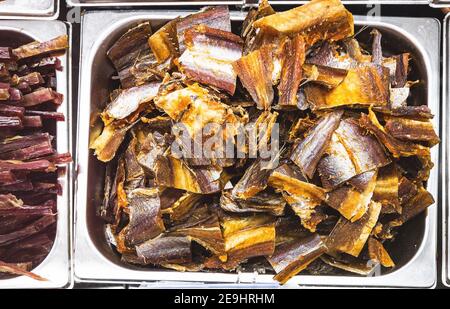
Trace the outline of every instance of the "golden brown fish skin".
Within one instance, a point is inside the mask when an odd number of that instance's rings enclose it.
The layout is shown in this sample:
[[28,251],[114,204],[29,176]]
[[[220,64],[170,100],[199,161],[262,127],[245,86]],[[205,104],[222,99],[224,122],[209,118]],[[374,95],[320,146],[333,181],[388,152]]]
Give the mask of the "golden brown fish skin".
[[291,278],[302,271],[307,268],[308,265],[327,251],[328,250],[318,234],[313,234],[310,236],[302,239],[278,245],[273,255],[267,257],[269,262],[277,273],[273,278],[282,284],[284,284]]
[[159,186],[168,187],[185,190],[192,193],[203,194],[210,194],[220,192],[223,188],[224,185],[220,178],[222,171],[214,167],[202,168],[191,168],[181,159],[176,158],[173,156],[159,156],[157,160],[155,172],[156,176],[156,182]]
[[283,197],[292,208],[295,213],[301,220],[302,225],[311,232],[315,232],[317,225],[326,217],[316,212],[316,207],[320,205],[325,199],[325,190],[322,188],[310,183],[304,182],[283,173],[278,168],[269,176],[269,185],[278,190],[283,192]]
[[68,37],[67,35],[63,35],[56,38],[46,42],[33,42],[22,46],[12,50],[12,52],[18,60],[24,59],[32,57],[65,50],[69,47]]
[[298,33],[302,34],[305,38],[307,45],[311,46],[320,41],[337,41],[352,36],[354,32],[353,17],[351,13],[347,11],[339,0],[313,0],[304,5],[287,11],[274,14],[260,19],[255,22],[253,26],[265,32],[269,32],[280,33],[286,35],[293,35]]
[[272,84],[272,75],[273,69],[272,48],[268,46],[264,46],[250,53],[233,63],[233,68],[244,86],[250,94],[253,100],[256,102],[258,109],[265,110],[269,110],[272,104],[274,97],[274,92]]
[[372,65],[362,65],[349,69],[345,79],[335,88],[330,90],[321,86],[310,84],[305,87],[305,91],[306,97],[313,110],[317,110],[343,106],[349,107],[356,106],[387,106],[389,102],[389,70],[384,67],[371,64]]
[[306,132],[305,137],[299,144],[294,147],[290,159],[302,170],[303,174],[311,179],[314,175],[318,164],[326,149],[331,139],[333,133],[339,125],[343,112],[341,111],[334,111],[336,112],[331,112],[321,117],[315,126]]
[[252,257],[263,256],[268,256],[272,255],[275,249],[275,221],[273,217],[265,214],[259,214],[245,217],[228,215],[221,219],[221,225],[225,242],[225,247],[228,257],[228,262],[232,264],[239,261],[239,263]]
[[377,181],[373,195],[373,200],[381,203],[383,207],[382,209],[382,213],[393,213],[391,212],[401,213],[401,208],[399,196],[399,191],[400,175],[398,170],[395,164],[391,164],[387,166],[380,169],[378,175]]
[[297,93],[303,77],[303,71],[302,66],[305,61],[305,54],[306,52],[304,38],[300,35],[296,35],[293,39],[289,39],[284,45],[282,56],[282,65],[280,81],[278,87],[279,99],[277,107],[282,109],[285,108],[295,108],[297,105]]
[[148,44],[156,58],[159,63],[161,63],[172,60],[179,55],[178,41],[177,36],[176,29],[176,25],[180,20],[180,18],[176,18],[166,24],[157,31],[150,36],[148,40]]
[[323,86],[327,87],[328,89],[332,89],[338,87],[344,80],[348,74],[348,70],[319,65],[309,64],[307,63],[302,65],[304,78],[313,83],[316,83]]
[[171,220],[176,223],[185,220],[191,214],[192,210],[196,208],[199,203],[201,203],[202,195],[190,192],[186,192],[180,196],[170,207],[163,210],[162,213],[169,215]]
[[395,267],[395,264],[381,242],[372,237],[370,237],[368,241],[368,248],[370,259],[373,261],[379,262],[381,265],[388,268]]
[[326,241],[326,245],[330,253],[331,252],[339,252],[346,253],[355,257],[359,256],[362,250],[378,220],[382,205],[376,202],[371,201],[368,211],[357,221],[351,222],[342,217],[338,222]]
[[118,149],[122,143],[125,138],[125,136],[129,129],[129,127],[117,127],[114,123],[105,127],[102,132],[100,136],[96,138],[90,146],[90,149],[93,149],[98,160],[104,162],[108,162],[112,160],[115,156]]
[[385,117],[386,121],[385,128],[388,133],[395,138],[405,141],[418,142],[424,142],[428,143],[431,147],[438,144],[440,140],[435,131],[433,125],[431,121],[422,121],[407,119],[396,117]]
[[430,156],[430,149],[427,147],[409,142],[402,141],[395,138],[385,131],[384,127],[380,124],[374,112],[369,109],[369,115],[361,114],[359,122],[362,127],[366,129],[370,132],[387,148],[394,158],[414,156],[418,156],[425,157]]
[[249,199],[245,200],[234,199],[231,193],[224,191],[220,199],[220,205],[223,210],[233,213],[269,213],[275,216],[281,216],[284,214],[284,210],[286,203],[284,199],[280,196],[274,194],[272,195],[262,192]]
[[370,171],[363,174],[369,174],[370,179],[362,192],[351,186],[346,186],[340,187],[333,191],[332,191],[327,194],[327,204],[339,211],[342,216],[351,222],[354,222],[360,219],[366,213],[373,195],[377,180],[377,171]]
[[232,197],[245,200],[254,196],[258,193],[264,190],[267,186],[268,178],[272,171],[271,169],[263,169],[264,161],[259,159],[254,162],[246,171],[242,177],[234,187],[232,191]]

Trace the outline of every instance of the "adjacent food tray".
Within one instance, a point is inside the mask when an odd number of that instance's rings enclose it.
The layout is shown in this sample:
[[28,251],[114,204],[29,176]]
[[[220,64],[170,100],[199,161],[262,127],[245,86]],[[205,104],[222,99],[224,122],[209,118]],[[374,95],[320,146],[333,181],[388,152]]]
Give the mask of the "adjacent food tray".
[[[239,6],[252,5],[257,5],[258,0],[212,0],[208,0],[204,1],[200,0],[186,0],[182,1],[172,0],[130,0],[126,1],[114,0],[66,0],[69,6],[94,7],[106,7],[129,6],[193,6],[216,5],[235,5]],[[421,4],[429,4],[431,0],[343,0],[342,4]],[[304,0],[270,0],[269,2],[274,5],[297,5],[309,2]],[[440,0],[433,0],[436,1]]]
[[[75,243],[75,280],[85,282],[136,283],[155,281],[210,283],[254,283],[258,286],[277,285],[273,280],[271,274],[204,272],[183,273],[160,269],[144,269],[122,264],[119,256],[114,253],[107,243],[103,223],[96,215],[96,208],[102,201],[105,166],[97,160],[89,149],[90,136],[98,134],[98,128],[95,124],[98,113],[105,107],[100,105],[107,101],[110,90],[110,77],[115,71],[106,54],[111,44],[130,28],[140,22],[150,20],[154,30],[178,16],[193,13],[185,11],[99,11],[85,13],[82,22],[80,87],[79,106],[77,171],[76,194]],[[291,280],[290,284],[306,286],[396,287],[415,287],[430,288],[436,285],[436,241],[438,196],[439,150],[431,149],[432,159],[436,164],[432,171],[427,186],[437,202],[428,211],[406,224],[392,251],[398,267],[389,273],[384,273],[376,277],[336,276],[297,276]],[[435,115],[434,126],[439,129],[439,73],[439,45],[440,25],[437,20],[429,18],[401,18],[379,17],[375,19],[364,17],[355,17],[355,25],[359,28],[363,26],[375,27],[382,32],[384,48],[398,54],[407,51],[411,53],[414,71],[411,76],[425,82],[414,92],[421,104],[427,103]],[[245,18],[246,12],[231,12],[232,25],[236,30]],[[105,29],[100,34],[97,29]],[[369,35],[366,30],[362,35]]]
[[18,18],[23,19],[56,19],[58,15],[59,9],[59,1],[51,0],[5,0],[0,3],[0,15],[2,19]]
[[[449,168],[448,164],[449,160],[448,152],[448,138],[449,128],[447,122],[442,127],[441,137],[442,141],[441,151],[442,155],[442,164],[447,167],[442,172],[441,190],[444,193],[442,197],[442,242],[442,283],[450,288],[450,254],[449,256],[450,243],[449,232],[450,228],[449,224],[450,220],[449,197],[446,193],[449,188],[448,180],[449,182]],[[445,17],[444,24],[443,61],[443,78],[442,82],[443,88],[442,109],[441,111],[445,116],[448,111],[447,104],[448,104],[450,87],[449,80],[447,75],[450,71],[450,63],[448,58],[450,51],[449,41],[450,27],[450,13]]]
[[67,4],[70,6],[93,7],[98,6],[96,7],[127,6],[194,6],[217,5],[243,5],[245,0],[211,0],[207,1],[197,0],[187,0],[183,1],[169,0],[155,0],[151,1],[147,0],[130,0],[126,1],[112,0],[66,0]]
[[[0,288],[63,288],[72,286],[71,263],[71,236],[73,179],[72,168],[69,164],[66,174],[58,178],[64,194],[57,197],[57,211],[58,215],[57,232],[52,250],[41,264],[32,271],[38,275],[49,280],[42,282],[25,277],[0,280]],[[61,21],[0,21],[0,45],[19,46],[34,41],[47,41],[64,34],[70,34],[70,27]],[[60,153],[72,152],[71,145],[72,145],[71,122],[70,70],[70,47],[66,54],[60,57],[63,71],[56,71],[57,83],[57,91],[64,95],[64,100],[58,110],[65,115],[66,121],[56,123],[56,150]]]

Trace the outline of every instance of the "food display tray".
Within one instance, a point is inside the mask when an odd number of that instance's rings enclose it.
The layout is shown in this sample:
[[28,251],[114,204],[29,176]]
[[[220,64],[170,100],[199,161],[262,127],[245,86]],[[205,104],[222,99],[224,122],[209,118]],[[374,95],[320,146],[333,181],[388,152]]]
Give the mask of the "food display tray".
[[[73,165],[67,165],[65,173],[58,178],[62,188],[62,195],[57,197],[57,231],[53,247],[46,258],[33,272],[49,281],[44,282],[33,280],[25,276],[0,280],[0,288],[67,288],[73,286],[72,265],[72,260],[71,256],[72,250],[71,242],[73,194]],[[61,21],[0,20],[0,44],[10,45],[12,41],[19,46],[34,41],[47,41],[64,34],[71,36],[71,26]],[[56,123],[56,149],[58,153],[72,152],[71,95],[71,48],[65,54],[59,57],[61,61],[62,71],[56,71],[57,85],[57,91],[64,95],[64,99],[58,110],[65,115],[66,121]]]
[[59,11],[59,0],[5,0],[0,2],[0,18],[3,19],[57,19]]
[[[154,30],[174,18],[192,13],[192,11],[175,11],[141,10],[139,11],[87,11],[82,18],[79,86],[80,90],[78,115],[77,160],[75,231],[74,274],[77,281],[90,282],[140,284],[160,281],[169,282],[176,286],[177,282],[185,282],[211,284],[254,284],[261,287],[278,286],[272,279],[273,275],[246,272],[236,273],[210,272],[191,272],[183,273],[159,268],[145,269],[123,264],[107,243],[103,223],[96,215],[96,207],[102,202],[105,165],[99,162],[89,149],[90,136],[98,134],[99,128],[95,121],[109,95],[110,87],[109,77],[114,73],[114,68],[106,56],[107,49],[128,29],[142,21],[150,21]],[[402,287],[431,288],[436,285],[437,272],[436,259],[437,229],[437,210],[440,203],[438,195],[439,188],[440,154],[438,147],[431,149],[432,159],[435,165],[431,172],[427,187],[437,202],[428,210],[403,226],[397,243],[392,253],[397,264],[395,270],[372,277],[346,276],[296,276],[288,283],[295,286],[360,287]],[[430,18],[365,17],[355,16],[355,24],[358,28],[362,26],[375,27],[383,33],[384,48],[397,53],[410,51],[413,69],[412,78],[424,81],[416,93],[423,104],[427,104],[435,115],[434,124],[436,129],[440,129],[439,61],[440,23],[436,19]],[[232,25],[236,30],[245,18],[246,12],[231,11]]]

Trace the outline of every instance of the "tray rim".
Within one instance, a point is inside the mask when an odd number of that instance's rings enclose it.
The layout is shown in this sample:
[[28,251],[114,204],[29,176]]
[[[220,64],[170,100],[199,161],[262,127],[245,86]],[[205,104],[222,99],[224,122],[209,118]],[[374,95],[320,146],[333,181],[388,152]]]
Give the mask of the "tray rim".
[[[436,285],[437,273],[435,257],[436,249],[436,232],[437,208],[439,203],[437,185],[440,167],[439,156],[437,149],[432,149],[433,160],[436,164],[430,179],[432,193],[436,200],[436,204],[430,207],[426,220],[424,239],[421,246],[429,245],[427,253],[421,248],[415,256],[405,265],[401,269],[390,274],[372,278],[319,276],[298,276],[290,281],[299,286],[336,286],[354,287],[358,286],[371,287],[419,287],[432,288]],[[204,278],[205,273],[188,273],[196,279],[173,278],[170,271],[138,271],[126,269],[130,276],[126,279],[114,279],[110,276],[103,277],[87,274],[80,264],[76,250],[79,241],[86,241],[79,239],[77,230],[81,228],[85,235],[88,227],[79,227],[83,218],[77,221],[75,229],[75,280],[81,282],[135,283],[137,284],[148,281],[173,281],[231,282],[255,282],[265,284],[272,284],[271,275],[260,275],[256,277],[252,274],[232,274],[214,273],[214,280]],[[90,97],[90,75],[90,68],[92,53],[88,57],[83,53],[84,49],[97,50],[93,42],[85,42],[84,32],[86,19],[97,17],[97,21],[100,14],[113,14],[114,18],[109,19],[110,25],[101,35],[97,35],[97,46],[107,35],[108,31],[131,20],[137,20],[141,18],[148,18],[163,19],[172,18],[182,14],[192,13],[194,11],[176,11],[164,12],[155,10],[147,11],[112,11],[88,12],[83,16],[82,29],[80,84],[81,90],[79,100]],[[437,127],[439,127],[439,76],[431,74],[431,68],[439,70],[439,63],[429,54],[430,50],[424,51],[424,37],[419,45],[416,37],[402,29],[398,24],[409,22],[415,25],[419,23],[426,24],[430,27],[435,27],[434,32],[439,46],[440,22],[433,18],[394,18],[388,17],[372,18],[355,16],[355,21],[359,24],[366,22],[374,26],[378,23],[390,23],[389,27],[394,28],[413,41],[423,55],[429,82],[428,100],[438,120]],[[415,282],[398,280],[395,275],[401,271],[405,273],[408,267],[411,271],[412,264],[417,264],[418,255],[422,256],[426,255],[425,275]],[[97,250],[92,256],[105,263],[111,263],[111,271],[118,272],[124,268],[112,263]],[[78,130],[78,145],[85,145],[86,141],[80,141],[81,130],[80,125],[83,119],[79,117]],[[232,19],[241,18],[246,13],[231,11]],[[78,178],[76,196],[78,202],[79,196],[78,186],[80,178]],[[438,59],[440,51],[437,47],[434,56]],[[82,170],[87,165],[79,164]],[[76,216],[81,212],[77,207]],[[87,207],[83,206],[83,215]],[[78,152],[85,151],[79,147]],[[79,110],[80,115],[86,114]],[[82,156],[78,155],[77,160]]]
[[[33,272],[51,280],[46,282],[41,282],[28,278],[22,276],[9,279],[0,280],[0,289],[23,288],[23,289],[40,288],[70,288],[74,285],[72,249],[73,203],[73,189],[74,163],[67,165],[66,174],[59,180],[64,180],[63,189],[63,195],[57,199],[58,216],[67,217],[64,221],[58,217],[57,233],[54,244],[50,252],[43,262],[33,270]],[[58,56],[62,60],[63,68],[63,72],[57,72],[58,92],[64,93],[64,100],[61,111],[66,115],[66,121],[57,124],[58,136],[63,132],[63,136],[67,136],[67,142],[57,144],[57,151],[74,153],[73,136],[72,132],[73,128],[72,121],[73,117],[72,108],[72,46],[71,42],[72,34],[72,24],[54,20],[49,21],[35,20],[0,20],[0,29],[10,30],[24,33],[36,39],[43,40],[51,39],[59,35],[66,34],[69,36],[69,48],[63,56]],[[57,254],[68,257],[60,263],[65,263],[56,271],[65,271],[67,268],[67,275],[62,275],[52,282],[49,274],[53,274],[53,260],[57,258]],[[58,137],[57,141],[61,139]]]

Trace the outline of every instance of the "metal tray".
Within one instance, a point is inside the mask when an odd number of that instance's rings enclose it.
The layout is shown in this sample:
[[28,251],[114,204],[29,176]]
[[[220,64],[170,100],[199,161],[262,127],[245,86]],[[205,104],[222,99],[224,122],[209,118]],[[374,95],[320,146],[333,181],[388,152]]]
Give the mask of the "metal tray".
[[180,1],[174,0],[130,0],[126,1],[114,0],[66,0],[68,6],[83,7],[115,7],[138,6],[195,6],[218,5],[243,5],[245,2],[245,0],[191,0]]
[[[450,245],[450,239],[449,234],[450,228],[449,221],[450,223],[449,197],[447,193],[449,188],[449,167],[448,163],[450,158],[447,152],[449,147],[448,142],[449,125],[446,123],[442,127],[441,145],[443,145],[441,148],[442,163],[445,167],[442,171],[442,177],[441,190],[444,192],[442,200],[442,254],[442,281],[445,286],[450,287],[450,257],[449,253]],[[450,97],[450,81],[447,75],[450,71],[450,63],[449,59],[450,51],[449,41],[450,29],[450,14],[447,14],[444,20],[443,35],[444,39],[443,46],[443,75],[442,83],[443,87],[442,96],[442,109],[441,111],[443,115],[447,115],[448,111],[447,103]]]
[[[58,178],[62,186],[63,194],[57,197],[57,210],[58,214],[56,238],[52,249],[46,258],[33,272],[47,279],[47,282],[41,282],[25,277],[0,280],[0,288],[64,288],[71,287],[73,283],[71,260],[71,245],[73,185],[73,167],[69,164],[66,174]],[[25,44],[35,40],[46,41],[65,34],[71,35],[71,29],[69,25],[59,21],[0,21],[0,45],[13,42],[19,45]],[[59,57],[64,70],[56,72],[57,82],[57,91],[64,95],[64,100],[58,110],[65,115],[66,121],[57,123],[56,130],[56,148],[59,153],[72,152],[71,99],[71,50],[69,49],[66,54]]]
[[[66,0],[68,6],[83,7],[101,7],[150,6],[194,6],[217,5],[223,5],[248,6],[257,5],[258,0],[204,0],[188,0],[182,1],[178,0],[130,0],[126,1],[114,0]],[[343,0],[343,4],[364,4],[362,5],[371,4],[429,4],[431,0]],[[309,2],[305,0],[269,0],[270,3],[274,5],[297,5]]]
[[[103,184],[105,169],[88,148],[90,135],[99,133],[98,128],[95,124],[98,112],[102,110],[109,95],[110,87],[109,77],[115,72],[105,53],[113,42],[132,26],[144,20],[150,20],[154,29],[180,15],[184,15],[193,12],[179,11],[97,11],[85,13],[82,20],[81,56],[77,162],[78,170],[76,186],[75,251],[75,280],[86,282],[136,283],[161,281],[207,283],[254,283],[262,287],[277,286],[270,275],[259,275],[252,273],[207,273],[203,272],[183,273],[168,270],[156,269],[147,270],[122,264],[119,257],[112,251],[106,241],[103,222],[95,216],[95,209],[102,201]],[[436,147],[432,151],[432,159],[435,164],[427,187],[436,199],[436,204],[430,207],[428,213],[420,215],[404,226],[396,246],[391,250],[398,265],[396,270],[377,277],[333,276],[296,276],[289,283],[298,286],[413,287],[432,288],[436,283],[436,228],[438,200],[439,151]],[[429,18],[396,18],[382,17],[376,18],[356,17],[355,21],[358,26],[366,25],[377,27],[383,34],[385,47],[390,42],[396,45],[388,47],[395,53],[411,51],[414,69],[411,78],[424,80],[423,86],[416,88],[415,97],[419,103],[427,102],[435,114],[435,126],[439,128],[439,51],[440,25],[437,20]],[[245,18],[246,13],[232,11],[231,16],[235,30]],[[369,35],[367,30],[359,36]]]
[[3,19],[18,19],[16,18],[25,19],[56,19],[58,15],[59,11],[59,0],[6,0],[1,2],[0,3],[0,17]]

